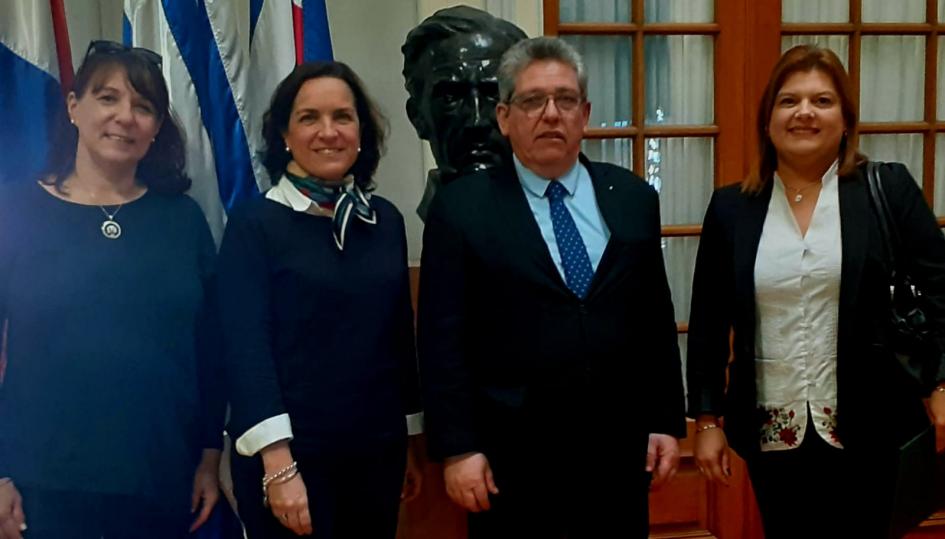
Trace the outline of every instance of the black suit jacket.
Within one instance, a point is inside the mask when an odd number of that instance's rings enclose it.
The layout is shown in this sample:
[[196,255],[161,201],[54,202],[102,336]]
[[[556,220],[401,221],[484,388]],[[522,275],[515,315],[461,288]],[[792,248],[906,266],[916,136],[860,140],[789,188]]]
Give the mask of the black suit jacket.
[[581,160],[590,173],[601,213],[612,234],[585,300],[581,300],[568,289],[553,262],[513,167],[508,166],[456,180],[442,189],[432,204],[425,229],[420,286],[418,338],[428,440],[432,456],[442,458],[473,451],[502,451],[504,433],[530,431],[548,437],[573,435],[576,427],[564,418],[583,417],[580,422],[591,426],[589,441],[603,430],[642,441],[650,431],[685,436],[684,401],[673,308],[662,259],[658,196],[650,186],[623,168],[589,161]]
[[[723,415],[730,445],[745,457],[755,453],[759,446],[759,429],[765,416],[757,413],[754,362],[756,314],[754,280],[755,259],[772,191],[771,181],[758,195],[744,194],[738,184],[715,191],[706,214],[695,270],[689,331],[687,371],[690,416],[706,413]],[[864,165],[852,176],[839,179],[842,260],[837,353],[838,435],[847,450],[890,449],[929,423],[915,385],[887,349],[889,302],[888,259],[869,196]],[[881,167],[882,181],[903,240],[901,255],[921,289],[932,299],[931,317],[939,329],[945,329],[945,239],[913,178],[902,164],[892,162]],[[726,368],[730,355],[730,330],[734,328],[733,355],[726,393]],[[945,357],[940,372],[945,379]]]

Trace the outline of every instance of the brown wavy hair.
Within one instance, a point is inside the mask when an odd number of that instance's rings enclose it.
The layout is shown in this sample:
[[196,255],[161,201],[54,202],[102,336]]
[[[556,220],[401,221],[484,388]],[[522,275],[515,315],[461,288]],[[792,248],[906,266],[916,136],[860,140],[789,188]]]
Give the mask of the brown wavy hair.
[[765,185],[771,181],[778,164],[776,150],[768,132],[768,126],[778,93],[788,77],[799,72],[820,71],[830,77],[838,94],[841,110],[845,125],[845,133],[841,139],[838,155],[839,160],[838,177],[844,177],[853,174],[857,166],[866,160],[865,156],[858,151],[858,103],[854,95],[849,77],[837,55],[831,50],[813,45],[805,44],[793,47],[784,53],[772,71],[758,108],[756,128],[758,139],[758,152],[750,173],[742,185],[742,191],[754,194],[760,192]]

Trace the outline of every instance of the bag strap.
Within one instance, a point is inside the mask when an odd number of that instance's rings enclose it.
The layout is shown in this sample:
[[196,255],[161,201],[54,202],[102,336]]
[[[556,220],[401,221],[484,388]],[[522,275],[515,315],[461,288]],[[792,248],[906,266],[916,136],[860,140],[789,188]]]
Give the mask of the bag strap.
[[892,281],[895,282],[897,270],[896,248],[899,244],[900,239],[896,225],[891,213],[888,201],[883,188],[879,170],[880,162],[870,161],[867,164],[867,183],[870,196],[881,232],[886,250],[890,257],[892,276]]

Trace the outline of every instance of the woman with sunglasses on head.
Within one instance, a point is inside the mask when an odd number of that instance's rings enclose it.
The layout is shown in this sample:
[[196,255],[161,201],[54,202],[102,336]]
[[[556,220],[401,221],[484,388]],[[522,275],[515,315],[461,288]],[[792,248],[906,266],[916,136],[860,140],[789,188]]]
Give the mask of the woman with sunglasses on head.
[[0,325],[7,323],[7,365],[0,396],[0,538],[30,538],[182,538],[205,521],[219,497],[218,476],[224,403],[222,393],[211,388],[217,373],[215,310],[208,308],[215,253],[209,229],[200,208],[183,193],[191,184],[184,172],[184,148],[180,132],[170,114],[167,90],[156,53],[111,42],[92,42],[67,98],[68,125],[43,178],[0,187]]
[[221,312],[231,388],[231,414],[228,432],[235,438],[232,473],[240,515],[250,539],[279,539],[311,534],[322,539],[395,538],[399,503],[418,494],[420,474],[408,434],[417,432],[420,409],[404,219],[388,200],[369,194],[383,147],[385,123],[354,71],[339,61],[299,65],[277,88],[264,118],[265,164],[275,184],[266,194],[231,212],[220,251]]
[[[806,537],[887,537],[892,519],[898,448],[930,428],[922,397],[928,398],[935,423],[945,427],[945,355],[934,358],[936,378],[923,386],[902,368],[891,349],[889,260],[878,214],[872,204],[867,179],[868,159],[857,151],[857,107],[846,72],[834,52],[807,44],[786,51],[771,74],[758,110],[759,162],[745,182],[716,190],[707,210],[695,268],[688,345],[688,412],[696,421],[694,458],[707,479],[727,485],[729,474],[729,445],[746,460],[767,539]],[[882,183],[903,241],[897,256],[928,298],[926,313],[941,352],[945,343],[945,238],[913,177],[902,164],[880,164]]]

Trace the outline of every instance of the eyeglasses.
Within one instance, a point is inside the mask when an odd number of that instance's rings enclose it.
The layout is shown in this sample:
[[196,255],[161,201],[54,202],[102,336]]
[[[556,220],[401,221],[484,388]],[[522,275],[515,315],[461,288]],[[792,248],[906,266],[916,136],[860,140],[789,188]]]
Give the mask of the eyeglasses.
[[90,43],[85,55],[86,59],[93,55],[102,54],[119,55],[124,54],[128,54],[139,57],[145,60],[159,68],[162,66],[162,57],[157,53],[149,49],[140,47],[131,47],[117,42],[106,40],[93,40]]
[[546,108],[549,101],[553,101],[555,106],[560,113],[570,113],[576,110],[583,101],[583,98],[576,92],[563,91],[552,94],[537,93],[511,97],[508,102],[512,105],[518,107],[529,116],[533,116],[540,115]]

